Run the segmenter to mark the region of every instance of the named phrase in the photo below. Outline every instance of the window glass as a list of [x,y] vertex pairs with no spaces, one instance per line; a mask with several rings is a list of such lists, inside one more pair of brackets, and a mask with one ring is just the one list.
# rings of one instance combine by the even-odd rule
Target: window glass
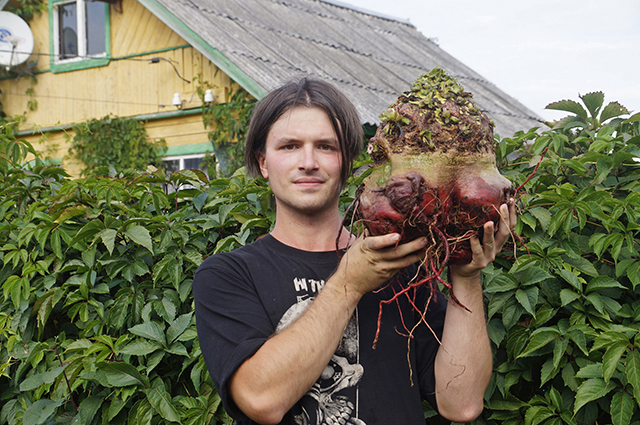
[[180,170],[180,162],[179,158],[174,160],[164,160],[163,163],[164,168],[166,173],[169,174],[176,172]]
[[194,170],[200,169],[200,164],[202,160],[202,156],[198,158],[190,158],[184,159],[184,169],[196,169]]
[[77,11],[76,3],[69,3],[58,7],[59,28],[60,52],[60,58],[65,59],[79,56],[78,55],[78,42]]
[[106,19],[105,3],[101,2],[96,2],[90,1],[86,3],[86,23],[87,45],[87,55],[96,55],[105,53],[106,49],[105,31]]

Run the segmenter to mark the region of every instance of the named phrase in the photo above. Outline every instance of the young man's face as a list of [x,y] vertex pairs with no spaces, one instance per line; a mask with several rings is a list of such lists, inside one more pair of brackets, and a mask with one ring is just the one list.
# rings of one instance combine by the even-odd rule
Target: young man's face
[[340,188],[341,163],[342,159],[337,136],[328,115],[320,108],[299,106],[288,111],[273,124],[268,134],[264,154],[260,155],[259,162],[262,175],[268,179],[275,196],[279,213],[284,209],[297,214],[316,215],[337,207]]

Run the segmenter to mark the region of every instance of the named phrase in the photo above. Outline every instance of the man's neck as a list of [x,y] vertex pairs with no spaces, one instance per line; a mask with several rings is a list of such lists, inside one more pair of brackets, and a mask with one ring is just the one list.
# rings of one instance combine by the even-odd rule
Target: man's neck
[[324,214],[313,216],[306,216],[292,215],[278,211],[275,225],[271,235],[279,241],[287,245],[301,250],[310,251],[330,251],[336,249],[336,240],[340,234],[339,248],[345,248],[350,240],[350,233],[342,228],[342,221],[336,208],[335,210]]

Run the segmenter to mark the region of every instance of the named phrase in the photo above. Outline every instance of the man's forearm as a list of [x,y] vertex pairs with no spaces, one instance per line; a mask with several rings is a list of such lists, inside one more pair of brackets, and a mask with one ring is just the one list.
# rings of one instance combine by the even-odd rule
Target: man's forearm
[[453,283],[456,296],[471,312],[466,310],[451,300],[448,305],[440,348],[436,358],[435,368],[436,378],[436,397],[440,413],[449,419],[458,422],[469,422],[481,413],[483,406],[483,396],[490,379],[492,370],[492,354],[486,326],[482,289],[480,278],[458,278]]
[[286,329],[268,340],[253,356],[243,363],[230,380],[229,389],[234,401],[243,412],[253,419],[261,423],[278,423],[282,417],[309,389],[316,381],[333,355],[341,339],[344,330],[360,297],[345,294],[344,286],[335,276],[328,280],[325,286],[306,312]]

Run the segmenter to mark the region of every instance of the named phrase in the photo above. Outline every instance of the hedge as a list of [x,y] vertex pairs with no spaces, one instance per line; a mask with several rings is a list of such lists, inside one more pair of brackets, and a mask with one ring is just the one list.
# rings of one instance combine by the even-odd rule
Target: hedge
[[[154,424],[172,422],[187,424],[231,423],[203,363],[195,329],[191,288],[193,273],[206,256],[238,248],[270,230],[275,216],[270,191],[264,180],[248,179],[241,168],[229,178],[209,180],[202,172],[191,170],[170,174],[150,166],[145,172],[99,169],[93,175],[72,181],[61,168],[40,162],[32,146],[14,136],[10,126],[4,126],[0,138],[0,286],[0,424]],[[489,332],[495,355],[493,378],[485,396],[486,408],[476,424],[639,424],[640,378],[640,237],[640,115],[623,119],[624,111],[602,103],[603,95],[594,93],[580,97],[586,109],[578,101],[553,104],[573,114],[552,130],[530,129],[495,142],[500,171],[521,188],[518,195],[519,217],[516,234],[506,250],[484,273]],[[343,212],[356,193],[363,176],[351,179],[342,199]],[[425,407],[430,423],[448,423]]]

